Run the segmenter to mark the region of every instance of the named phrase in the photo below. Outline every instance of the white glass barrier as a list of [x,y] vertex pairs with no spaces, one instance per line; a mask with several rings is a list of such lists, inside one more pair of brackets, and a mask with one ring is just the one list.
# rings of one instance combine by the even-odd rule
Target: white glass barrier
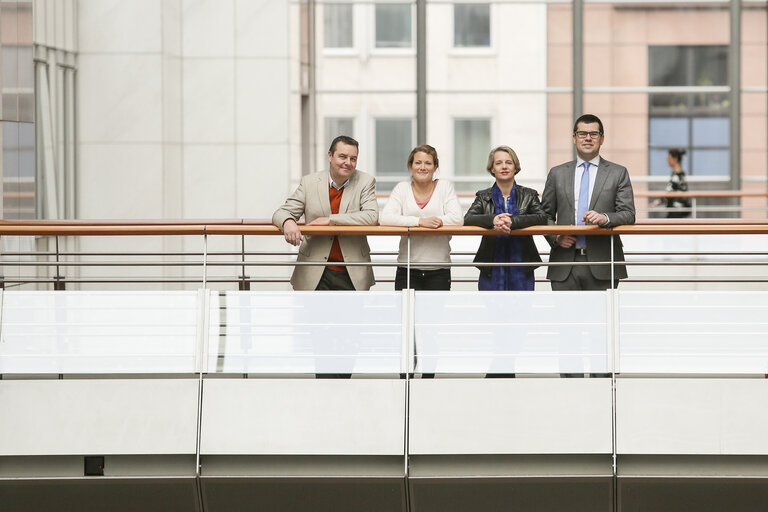
[[310,373],[325,374],[378,373],[395,374],[403,373],[403,301],[401,292],[224,292],[221,298],[221,335],[208,348],[208,371],[230,373]]
[[619,296],[620,331],[619,371],[626,373],[685,373],[768,374],[768,292],[682,291],[648,292],[620,291]]
[[51,373],[56,374],[79,373],[91,374],[112,373],[195,373],[198,315],[198,293],[194,291],[186,292],[149,292],[5,291],[2,296],[2,330],[0,338],[0,373]]
[[607,342],[608,294],[604,292],[537,292],[415,292],[415,346],[417,357],[416,373],[609,373]]

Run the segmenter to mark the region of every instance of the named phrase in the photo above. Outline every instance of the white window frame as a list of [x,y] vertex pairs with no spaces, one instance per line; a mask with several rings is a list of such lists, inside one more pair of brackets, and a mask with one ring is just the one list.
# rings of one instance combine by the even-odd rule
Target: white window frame
[[[414,1],[402,0],[397,0],[383,1],[379,0],[370,4],[368,20],[370,37],[368,42],[370,54],[377,56],[412,56],[416,54],[416,7]],[[376,4],[388,4],[410,4],[411,14],[411,25],[410,29],[411,35],[411,46],[407,48],[380,48],[376,46]]]
[[[496,11],[496,5],[492,2],[474,2],[467,0],[453,2],[451,6],[452,8],[450,29],[451,45],[449,55],[465,56],[480,55],[482,56],[493,55],[497,53],[496,31],[495,27]],[[457,47],[455,39],[455,3],[480,4],[489,4],[489,46],[485,47]]]

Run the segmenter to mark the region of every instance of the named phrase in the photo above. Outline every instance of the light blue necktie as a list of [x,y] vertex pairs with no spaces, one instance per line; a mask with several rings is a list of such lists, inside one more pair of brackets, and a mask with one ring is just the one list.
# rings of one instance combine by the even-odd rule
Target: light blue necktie
[[[584,170],[581,177],[578,202],[576,225],[585,225],[583,218],[588,209],[589,199],[589,174],[590,162],[584,162],[583,164]],[[585,236],[579,235],[577,237],[576,248],[584,248],[586,245],[586,241]]]

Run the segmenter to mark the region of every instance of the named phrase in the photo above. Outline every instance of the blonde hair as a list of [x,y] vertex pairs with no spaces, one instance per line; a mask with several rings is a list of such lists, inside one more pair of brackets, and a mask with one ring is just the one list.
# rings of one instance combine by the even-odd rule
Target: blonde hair
[[494,163],[494,157],[495,153],[500,151],[509,154],[512,159],[514,166],[515,170],[515,174],[519,173],[521,170],[519,159],[515,152],[511,147],[504,145],[500,145],[490,151],[488,158],[486,169],[492,176],[493,174],[492,170]]

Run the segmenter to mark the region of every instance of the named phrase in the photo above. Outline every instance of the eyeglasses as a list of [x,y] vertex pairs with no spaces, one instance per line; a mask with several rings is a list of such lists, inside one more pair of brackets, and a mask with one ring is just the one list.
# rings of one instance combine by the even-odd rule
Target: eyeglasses
[[588,135],[589,136],[594,139],[598,138],[601,134],[600,132],[596,131],[587,132],[585,131],[577,131],[573,133],[580,139],[586,139]]

